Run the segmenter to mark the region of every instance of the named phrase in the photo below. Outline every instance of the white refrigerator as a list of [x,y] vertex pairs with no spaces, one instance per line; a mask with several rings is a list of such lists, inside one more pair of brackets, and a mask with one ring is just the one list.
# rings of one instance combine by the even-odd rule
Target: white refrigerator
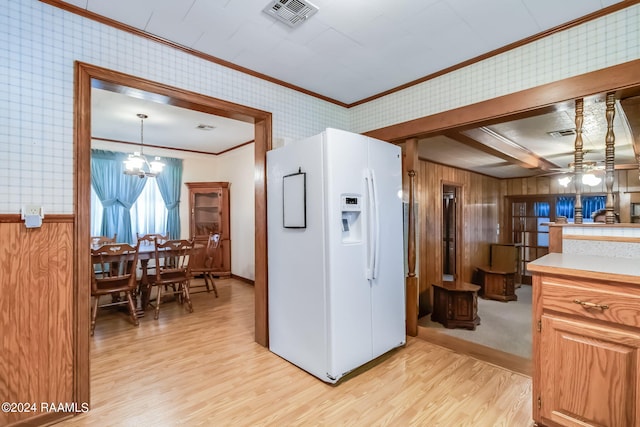
[[318,135],[294,142],[267,152],[268,275],[269,347],[271,351],[324,381],[333,384],[356,368],[405,343],[405,311],[401,150],[398,146],[361,135],[330,128]]

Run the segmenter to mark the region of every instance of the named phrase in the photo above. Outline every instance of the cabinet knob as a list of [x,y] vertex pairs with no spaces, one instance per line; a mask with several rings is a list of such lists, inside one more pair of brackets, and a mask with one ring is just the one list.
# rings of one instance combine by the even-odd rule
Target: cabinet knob
[[590,302],[582,301],[575,299],[573,302],[582,306],[586,309],[590,309],[593,308],[603,310],[603,311],[609,308],[609,306],[607,305],[594,303]]

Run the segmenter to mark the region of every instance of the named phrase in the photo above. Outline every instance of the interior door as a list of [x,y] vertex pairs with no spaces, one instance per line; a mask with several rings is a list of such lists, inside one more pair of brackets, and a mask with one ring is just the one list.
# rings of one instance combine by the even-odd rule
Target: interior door
[[458,233],[459,229],[458,220],[458,197],[459,187],[447,184],[443,184],[442,189],[442,263],[443,281],[454,281],[458,276],[458,265],[457,261],[458,245]]

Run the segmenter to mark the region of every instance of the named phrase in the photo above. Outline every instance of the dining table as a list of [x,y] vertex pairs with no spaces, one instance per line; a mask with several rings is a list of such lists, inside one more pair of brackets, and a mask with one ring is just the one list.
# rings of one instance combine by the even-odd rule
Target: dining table
[[[144,317],[145,311],[148,308],[150,301],[151,288],[148,271],[149,267],[149,262],[151,259],[155,259],[155,244],[151,243],[140,244],[138,251],[138,260],[140,264],[141,271],[141,275],[138,281],[138,289],[133,296],[136,309],[136,315],[139,317]],[[203,244],[197,243],[193,245],[193,250],[192,257],[198,251],[205,247]],[[91,249],[96,249],[103,245],[91,245]],[[158,255],[161,255],[161,250]]]
[[[138,316],[144,316],[144,313],[149,304],[150,300],[151,287],[148,276],[148,268],[149,260],[155,259],[155,245],[151,243],[152,244],[142,244],[139,246],[138,257],[141,269],[141,276],[139,283],[137,295],[140,295],[140,305],[136,307],[138,312]],[[137,306],[138,300],[134,300]]]

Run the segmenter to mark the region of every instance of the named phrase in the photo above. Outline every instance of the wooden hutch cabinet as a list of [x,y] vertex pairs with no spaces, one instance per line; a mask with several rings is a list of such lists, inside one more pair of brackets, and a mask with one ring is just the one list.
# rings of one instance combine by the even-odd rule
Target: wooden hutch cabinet
[[229,182],[186,182],[189,191],[190,215],[190,237],[198,243],[206,245],[210,233],[220,233],[220,249],[214,263],[221,276],[227,276],[231,274],[231,251],[229,197]]
[[533,361],[534,365],[533,386],[533,418],[539,426],[636,426],[640,425],[640,321],[640,279],[636,259],[613,259],[604,257],[552,254],[530,264],[528,268],[533,272]]

